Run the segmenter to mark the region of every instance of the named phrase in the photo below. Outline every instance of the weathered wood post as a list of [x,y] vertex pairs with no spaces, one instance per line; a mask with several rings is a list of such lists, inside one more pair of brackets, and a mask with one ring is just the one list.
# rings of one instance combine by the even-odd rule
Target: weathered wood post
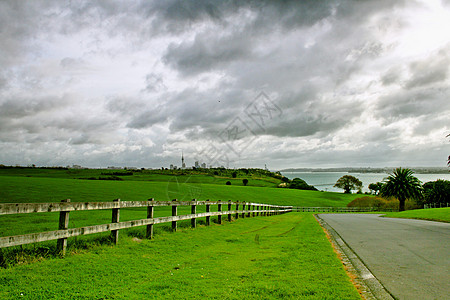
[[[149,202],[147,208],[147,219],[153,219],[154,215],[154,208],[153,204],[154,198],[152,198],[148,199]],[[146,237],[148,239],[152,239],[153,237],[153,224],[149,224],[148,226],[147,224]]]
[[240,203],[236,202],[236,211],[235,218],[238,219],[239,217],[239,213],[238,212],[239,208],[239,204]]
[[[218,224],[222,224],[222,216],[220,213],[218,216]],[[222,210],[222,205],[220,201],[219,200],[218,207],[218,212],[221,212]]]
[[256,216],[259,216],[260,214],[259,209],[260,211],[260,207],[258,204],[256,207],[257,213],[256,211]]
[[241,217],[244,218],[245,218],[245,213],[246,205],[245,201],[242,206],[242,212]]
[[[66,230],[68,229],[69,219],[69,211],[61,211],[60,213],[58,230]],[[57,240],[57,252],[62,256],[64,256],[66,252],[67,244],[67,238],[62,238]],[[60,201],[63,203],[67,203],[70,202],[70,199],[65,199]]]
[[[177,204],[175,203],[173,203],[172,208],[172,216],[177,216]],[[172,231],[175,232],[177,231],[177,223],[176,221],[172,221]],[[178,200],[176,199],[171,200],[174,202],[175,202]]]
[[[206,208],[206,213],[209,213],[210,211],[210,204],[207,202],[211,201],[209,199],[205,200],[207,201]],[[210,216],[206,216],[206,225],[209,226],[210,224],[211,217]]]
[[249,204],[247,204],[247,208],[248,212],[247,213],[247,217],[251,217],[251,211],[250,213],[252,206]]
[[228,213],[229,211],[228,217],[228,221],[231,222],[232,220],[232,214],[230,213],[232,208],[231,200],[227,201],[229,202],[228,205]]
[[[196,199],[193,199],[192,201],[191,210],[191,214],[196,214]],[[191,221],[191,226],[192,228],[196,228],[196,218],[192,218]]]
[[252,216],[255,217],[256,216],[256,212],[255,211],[256,205],[252,205],[252,212],[253,210]]
[[[113,208],[112,211],[112,223],[118,223],[120,218],[120,208]],[[116,244],[118,243],[119,234],[119,230],[111,230],[111,235],[113,243]],[[115,202],[117,202],[119,205],[120,207],[120,199],[116,199],[112,201]]]

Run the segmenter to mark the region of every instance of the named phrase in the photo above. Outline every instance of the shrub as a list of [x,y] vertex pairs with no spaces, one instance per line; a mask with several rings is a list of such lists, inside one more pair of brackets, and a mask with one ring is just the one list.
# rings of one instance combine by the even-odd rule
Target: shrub
[[[347,207],[373,207],[379,210],[388,209],[392,209],[396,210],[399,206],[399,200],[392,198],[385,198],[377,197],[366,196],[357,198],[347,204]],[[405,203],[405,209],[410,210],[419,208],[418,204],[413,200],[408,199]]]
[[242,181],[244,186],[246,186],[248,183],[248,179],[243,179]]
[[227,180],[226,185],[231,185],[231,183],[232,182],[228,181]]

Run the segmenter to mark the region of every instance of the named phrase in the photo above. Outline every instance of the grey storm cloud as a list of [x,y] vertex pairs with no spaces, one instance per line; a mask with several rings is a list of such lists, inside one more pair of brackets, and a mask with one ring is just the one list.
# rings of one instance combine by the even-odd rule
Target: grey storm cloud
[[424,86],[429,84],[441,82],[445,82],[448,77],[448,73],[450,68],[450,58],[449,54],[450,49],[450,45],[447,47],[441,50],[435,55],[425,60],[412,62],[410,65],[410,71],[412,74],[411,78],[406,82],[406,88],[412,88]]
[[[0,1],[0,163],[85,164],[95,166],[132,164],[159,167],[178,157],[181,149],[189,156],[207,146],[232,152],[228,143],[247,147],[235,159],[241,163],[258,164],[268,160],[281,167],[310,164],[352,164],[356,159],[358,164],[389,164],[388,156],[397,161],[406,153],[426,151],[436,156],[448,156],[435,138],[440,131],[444,137],[449,130],[449,44],[446,30],[450,14],[448,1],[438,2],[433,6],[426,1],[313,1],[211,1],[78,1],[64,2],[56,1]],[[254,104],[263,91],[276,107],[273,117],[265,112],[257,118],[264,118],[264,127],[248,114],[248,107]],[[233,130],[244,133],[233,141],[227,139]],[[427,146],[413,144],[419,136]]]

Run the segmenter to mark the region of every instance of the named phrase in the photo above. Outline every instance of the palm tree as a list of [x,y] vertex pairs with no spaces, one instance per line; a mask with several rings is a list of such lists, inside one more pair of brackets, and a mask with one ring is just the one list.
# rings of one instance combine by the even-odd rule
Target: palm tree
[[422,196],[422,188],[421,183],[419,179],[412,175],[414,173],[412,170],[408,169],[397,168],[388,178],[384,180],[385,183],[382,188],[380,194],[384,197],[396,197],[399,201],[399,211],[405,211],[405,203],[406,199],[412,199],[419,200]]

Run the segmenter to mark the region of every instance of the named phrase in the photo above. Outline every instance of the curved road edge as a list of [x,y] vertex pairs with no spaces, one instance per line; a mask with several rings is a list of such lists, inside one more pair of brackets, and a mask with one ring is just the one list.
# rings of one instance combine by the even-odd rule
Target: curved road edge
[[[395,299],[384,287],[365,265],[354,251],[350,248],[336,231],[325,221],[321,218],[319,214],[314,215],[320,225],[329,235],[335,247],[340,253],[343,264],[348,267],[350,264],[350,272],[357,276],[355,282],[361,286],[360,290],[362,295],[366,299]],[[351,269],[355,270],[353,273]]]

